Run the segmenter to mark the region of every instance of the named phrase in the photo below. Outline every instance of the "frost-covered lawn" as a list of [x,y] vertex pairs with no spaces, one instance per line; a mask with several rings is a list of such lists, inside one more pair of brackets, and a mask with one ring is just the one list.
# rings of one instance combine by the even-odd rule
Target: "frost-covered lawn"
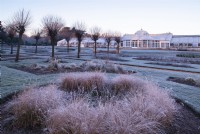
[[134,69],[137,73],[133,75],[135,75],[143,78],[158,84],[159,86],[167,89],[171,91],[171,95],[185,103],[189,105],[196,111],[200,113],[200,88],[186,85],[184,84],[179,84],[174,82],[168,81],[167,80],[168,77],[171,76],[177,77],[188,78],[199,79],[200,77],[198,74],[194,74],[188,73],[178,72],[163,70],[157,70],[140,68],[136,68]]
[[[171,91],[171,95],[181,100],[189,105],[193,108],[200,113],[200,89],[196,87],[189,86],[182,84],[175,83],[167,80],[168,77],[179,77],[186,78],[190,77],[194,79],[200,78],[199,73],[178,72],[181,71],[200,72],[200,65],[196,64],[191,64],[179,63],[181,64],[190,66],[194,68],[179,67],[167,66],[152,64],[145,64],[151,62],[156,62],[154,61],[137,60],[133,58],[141,56],[154,56],[168,58],[175,58],[178,53],[184,53],[177,51],[155,50],[122,50],[120,56],[112,54],[109,54],[110,57],[114,56],[113,57],[122,59],[125,61],[113,61],[114,63],[123,64],[123,68],[137,72],[131,75],[137,76],[146,79],[155,83],[162,87],[166,88]],[[29,66],[33,64],[37,64],[39,65],[46,66],[50,63],[46,62],[51,54],[51,47],[48,46],[38,47],[39,53],[35,54],[33,50],[36,47],[22,47],[21,54],[22,60],[17,63],[14,62],[14,56],[9,54],[9,48],[5,48],[5,52],[2,56],[4,59],[0,62],[1,72],[1,81],[0,90],[1,98],[12,93],[23,89],[28,86],[33,85],[43,85],[49,83],[55,83],[57,78],[61,74],[36,75],[22,71],[16,70],[17,69],[8,68],[9,65],[11,67],[24,65]],[[62,61],[60,64],[69,65],[74,64],[79,65],[85,61],[95,59],[92,52],[92,48],[81,48],[81,58],[79,59],[76,58],[77,51],[75,49],[69,53],[68,54],[65,47],[56,47],[55,52],[56,57]],[[97,56],[106,56],[106,53],[98,53]],[[135,67],[138,66],[152,67],[154,68],[149,68]],[[183,52],[186,53],[199,53],[197,52]],[[107,50],[102,48],[96,50]],[[135,66],[126,66],[128,65],[137,65]],[[161,64],[163,62],[157,61]],[[173,69],[171,70],[164,70],[166,69]],[[160,68],[159,70],[155,68]],[[111,76],[114,74],[110,74]]]
[[0,92],[1,96],[0,97],[2,98],[8,95],[23,89],[29,86],[37,86],[44,85],[48,83],[53,83],[55,82],[55,78],[57,75],[58,74],[42,75],[38,76],[33,74],[18,70],[9,68],[4,66],[1,66],[1,85]]

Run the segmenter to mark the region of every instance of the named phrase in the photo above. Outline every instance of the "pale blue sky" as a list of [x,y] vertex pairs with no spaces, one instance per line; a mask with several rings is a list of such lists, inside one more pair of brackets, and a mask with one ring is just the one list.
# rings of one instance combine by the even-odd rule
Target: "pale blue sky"
[[31,29],[35,29],[41,26],[41,20],[44,16],[49,15],[56,15],[62,17],[65,21],[66,26],[70,26],[76,21],[82,21],[86,23],[88,29],[92,26],[96,25],[100,27],[105,31],[111,30],[112,31],[119,31],[123,34],[128,33],[134,33],[138,30],[143,29],[150,33],[161,33],[170,32],[174,34],[196,34],[200,35],[200,0],[0,0],[0,20],[5,22],[12,17],[14,13],[20,9],[30,10],[33,19],[33,23],[29,28],[29,34],[31,31]]

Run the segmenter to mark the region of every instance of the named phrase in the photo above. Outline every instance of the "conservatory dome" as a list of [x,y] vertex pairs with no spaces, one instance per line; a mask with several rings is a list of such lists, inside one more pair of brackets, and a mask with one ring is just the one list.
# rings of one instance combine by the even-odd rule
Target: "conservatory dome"
[[135,35],[140,36],[146,36],[150,34],[148,32],[143,30],[143,29],[140,30],[135,33]]

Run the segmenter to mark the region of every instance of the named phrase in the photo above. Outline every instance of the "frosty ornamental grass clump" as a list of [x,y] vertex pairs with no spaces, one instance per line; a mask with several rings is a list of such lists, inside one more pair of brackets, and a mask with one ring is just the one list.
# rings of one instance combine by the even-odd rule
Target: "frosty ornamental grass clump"
[[99,60],[93,60],[91,61],[87,61],[83,63],[82,63],[80,67],[83,68],[84,71],[97,71],[111,73],[119,73],[123,74],[127,72],[119,65],[112,63],[114,62]]
[[43,125],[45,124],[43,124],[48,111],[55,108],[59,105],[63,105],[65,104],[64,100],[65,92],[58,90],[55,86],[51,85],[48,85],[50,86],[39,88],[34,88],[28,89],[24,91],[21,93],[9,103],[8,107],[14,115],[15,117],[14,122],[14,126],[18,127],[19,128],[34,128],[34,127]]
[[122,66],[109,61],[94,60],[90,61],[85,61],[80,64],[73,63],[69,64],[65,64],[61,63],[62,62],[57,59],[51,59],[53,60],[49,60],[48,65],[34,64],[33,64],[29,66],[24,66],[24,65],[17,67],[8,67],[18,69],[20,70],[35,74],[39,75],[46,74],[58,73],[73,72],[94,72],[99,71],[97,72],[112,73],[121,74],[125,74],[136,73],[133,71],[125,70]]
[[[137,78],[126,75],[120,75],[111,79],[109,79],[104,73],[90,73],[87,72],[83,73],[69,73],[61,77],[60,87],[47,87],[36,89],[32,89],[25,91],[17,96],[14,100],[10,102],[10,108],[15,117],[15,124],[25,128],[29,126],[33,128],[38,124],[42,127],[47,129],[50,134],[81,133],[95,133],[99,134],[104,133],[131,133],[135,134],[142,133],[163,133],[164,131],[163,127],[170,124],[176,111],[174,100],[169,96],[167,92],[150,83]],[[119,99],[112,100],[112,97],[108,100],[104,102],[99,101],[95,107],[87,97],[77,98],[69,99],[70,93],[84,94],[88,94],[93,90],[97,90],[100,92],[107,92]],[[118,98],[117,96],[121,94],[124,94]],[[104,97],[99,94],[99,98]]]
[[92,90],[99,90],[97,91],[103,90],[103,89],[107,82],[107,78],[103,73],[97,72],[86,72],[82,73],[69,73],[63,76],[61,77],[63,77],[61,81],[61,88],[67,91],[73,91],[86,92],[90,92]]

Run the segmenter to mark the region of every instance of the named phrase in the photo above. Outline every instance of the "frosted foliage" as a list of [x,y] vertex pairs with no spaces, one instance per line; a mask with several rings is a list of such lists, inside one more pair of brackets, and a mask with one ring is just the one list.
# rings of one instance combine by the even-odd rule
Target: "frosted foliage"
[[[158,90],[153,93],[149,93],[145,94],[153,95],[146,98],[142,93],[137,96],[130,96],[122,100],[120,100],[114,103],[107,103],[104,105],[101,104],[97,107],[90,107],[88,103],[82,100],[76,101],[73,102],[66,107],[60,107],[50,112],[49,117],[47,121],[47,126],[50,131],[50,133],[54,134],[59,133],[131,133],[135,134],[142,133],[157,133],[163,131],[159,128],[173,119],[171,115],[175,112],[174,101],[169,98],[166,93],[163,93]],[[160,94],[160,97],[155,97],[155,94]]]
[[[137,78],[126,75],[121,75],[110,80],[111,88],[113,88],[109,90],[118,90],[118,93],[122,93],[126,92],[126,95],[121,99],[113,101],[108,101],[105,103],[101,104],[101,102],[95,107],[91,106],[87,101],[82,99],[74,101],[65,107],[59,107],[55,109],[50,111],[48,118],[46,121],[47,127],[52,134],[63,133],[131,133],[135,134],[142,133],[163,133],[162,126],[169,124],[173,120],[173,116],[176,111],[175,102],[170,97],[166,91],[162,90],[155,85]],[[93,73],[71,73],[70,76],[77,77],[82,77],[86,80]]]
[[23,127],[33,127],[37,125],[40,125],[44,119],[48,111],[57,107],[57,106],[64,105],[64,97],[65,93],[63,91],[57,90],[57,88],[55,86],[51,85],[46,87],[37,89],[35,88],[27,90],[26,90],[17,96],[14,100],[10,102],[9,106],[11,109],[11,110],[16,117],[16,122],[18,126]]
[[[65,91],[59,90],[58,87],[52,85],[41,88],[32,88],[19,94],[14,100],[10,102],[9,106],[15,117],[15,126],[25,128],[29,127],[33,128],[39,125],[43,126],[52,134],[78,133],[97,134],[105,133],[107,134],[114,133],[118,134],[125,133],[129,133],[136,134],[141,133],[145,134],[154,133],[164,133],[162,127],[167,125],[171,122],[176,111],[175,102],[166,91],[153,84],[131,76],[129,75],[121,75],[108,79],[105,74],[97,72],[69,73],[64,75],[61,83]],[[87,96],[79,96],[73,98],[73,94],[67,91],[73,91],[74,94],[79,94],[80,90],[78,89],[84,90],[89,94],[88,90],[95,88],[104,92],[105,85],[107,85],[107,89],[110,93],[114,92],[117,99],[113,99],[112,97],[104,102],[97,100],[95,106]],[[117,96],[123,93],[123,96]],[[98,96],[102,99],[102,96]]]
[[68,91],[81,91],[85,92],[86,91],[90,91],[94,89],[99,90],[101,90],[104,86],[107,79],[105,75],[103,73],[95,72],[87,72],[83,73],[69,73],[65,76],[63,76],[63,79],[61,85],[62,88]]
[[88,61],[83,63],[81,66],[85,71],[99,71],[103,72],[116,73],[124,73],[124,72],[123,68],[119,65],[117,65],[111,62],[99,60],[91,60],[93,61]]

